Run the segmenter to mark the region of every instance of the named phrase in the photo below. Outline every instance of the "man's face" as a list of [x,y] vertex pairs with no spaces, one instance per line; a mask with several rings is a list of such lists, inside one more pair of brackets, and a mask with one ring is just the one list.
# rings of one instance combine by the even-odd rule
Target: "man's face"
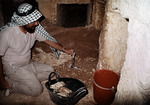
[[38,23],[38,21],[34,21],[36,22],[29,23],[28,25],[23,26],[26,31],[30,33],[34,33],[35,31],[36,26],[40,25]]

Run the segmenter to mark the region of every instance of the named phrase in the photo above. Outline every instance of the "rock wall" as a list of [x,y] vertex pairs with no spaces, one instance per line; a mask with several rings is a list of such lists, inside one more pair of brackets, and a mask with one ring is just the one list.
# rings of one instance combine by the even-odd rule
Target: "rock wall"
[[57,5],[60,4],[89,4],[88,10],[89,10],[88,14],[87,15],[88,19],[87,21],[87,25],[93,24],[96,28],[101,30],[102,28],[104,14],[105,4],[105,0],[1,0],[1,2],[0,2],[3,6],[2,10],[0,10],[4,12],[3,14],[4,20],[4,24],[10,21],[12,15],[15,9],[21,2],[25,1],[30,3],[33,4],[37,2],[38,2],[38,5],[39,9],[45,17],[47,19],[53,24],[57,24]]
[[57,17],[57,4],[62,4],[60,3],[67,4],[71,4],[75,3],[82,4],[91,3],[91,1],[89,0],[35,0],[37,1],[39,5],[39,9],[41,12],[45,17],[46,18],[52,23],[55,24],[57,23],[57,19],[56,21]]
[[[4,24],[4,21],[2,11],[2,5],[0,3],[0,26],[1,28]],[[1,0],[0,1],[1,3]]]
[[106,0],[93,0],[92,3],[92,23],[96,28],[101,30],[102,28],[103,23],[103,19],[105,12],[105,8]]
[[114,9],[114,6],[118,4],[117,0],[108,0],[105,9],[105,14],[103,20],[103,26],[101,34],[99,40],[99,45],[100,43],[99,50],[99,59],[97,67],[97,69],[106,69],[111,70],[119,74],[125,60],[125,57],[127,45],[127,40],[128,34],[127,29],[128,25],[128,21],[120,15],[117,8],[115,7]]
[[57,4],[75,4],[73,3],[82,4],[90,4],[90,6],[89,11],[90,11],[88,15],[89,15],[88,18],[88,25],[91,24],[93,24],[97,29],[101,29],[102,27],[104,14],[105,4],[105,0],[36,0],[39,4],[39,9],[45,17],[46,18],[52,23],[55,24],[57,24]]

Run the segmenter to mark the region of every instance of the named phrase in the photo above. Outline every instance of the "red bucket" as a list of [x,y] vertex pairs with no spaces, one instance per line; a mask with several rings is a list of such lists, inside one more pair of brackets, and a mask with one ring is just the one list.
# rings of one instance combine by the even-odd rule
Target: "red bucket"
[[108,70],[97,70],[97,71],[93,73],[93,79],[92,77],[93,85],[93,90],[94,100],[98,103],[96,104],[103,105],[109,105],[114,101],[116,90],[117,92],[117,86],[119,79],[119,75],[118,75],[112,71]]

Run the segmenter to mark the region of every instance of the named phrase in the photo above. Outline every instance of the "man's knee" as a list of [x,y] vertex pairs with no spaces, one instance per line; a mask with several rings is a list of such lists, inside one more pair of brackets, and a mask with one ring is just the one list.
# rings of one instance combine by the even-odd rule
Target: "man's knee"
[[18,90],[23,93],[31,96],[39,96],[43,91],[43,87],[41,83],[36,79],[32,78],[34,79],[27,82],[24,82],[21,86],[21,83],[18,87]]
[[43,93],[43,89],[42,85],[37,87],[32,87],[31,91],[28,92],[28,95],[33,96],[37,96],[41,95],[42,91]]

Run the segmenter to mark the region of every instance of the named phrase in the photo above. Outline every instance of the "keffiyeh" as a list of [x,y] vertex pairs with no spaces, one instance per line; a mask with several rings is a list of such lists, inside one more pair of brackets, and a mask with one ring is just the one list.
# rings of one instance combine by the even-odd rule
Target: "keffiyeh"
[[[26,25],[35,21],[36,21],[42,17],[42,15],[36,8],[31,5],[27,3],[22,3],[24,4],[21,4],[18,8],[16,12],[15,11],[11,19],[11,22],[8,23],[4,26],[0,28],[0,31],[6,27],[22,26]],[[52,41],[57,43],[56,39],[49,34],[39,22],[39,25],[36,27],[35,32],[42,36],[48,40]],[[60,51],[51,47],[50,47],[56,56],[57,60],[59,58],[60,52]]]

